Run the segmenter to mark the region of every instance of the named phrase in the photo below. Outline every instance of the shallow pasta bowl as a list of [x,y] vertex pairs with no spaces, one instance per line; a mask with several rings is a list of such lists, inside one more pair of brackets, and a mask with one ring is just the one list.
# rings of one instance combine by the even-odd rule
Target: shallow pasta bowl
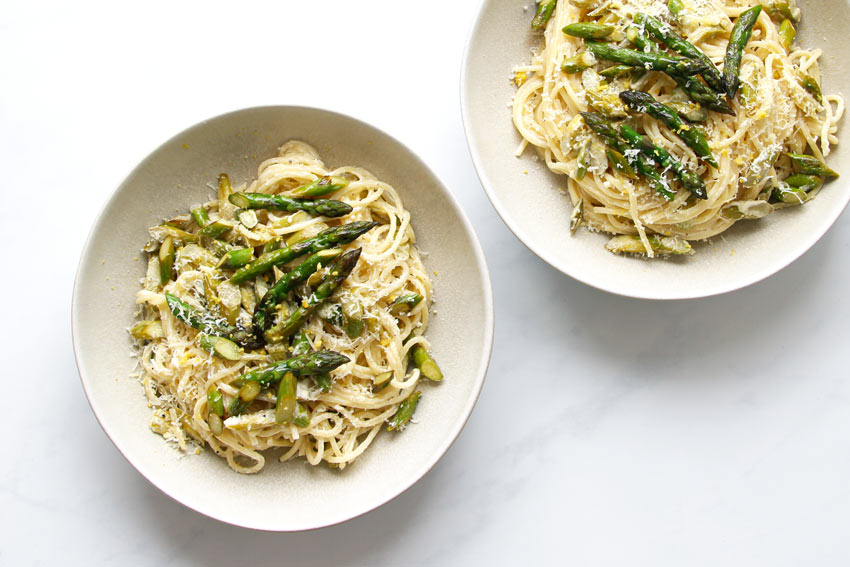
[[[512,124],[510,104],[516,89],[510,80],[513,68],[530,60],[530,49],[538,45],[541,36],[531,33],[530,24],[534,3],[484,0],[469,40],[461,78],[461,100],[465,130],[472,158],[485,191],[505,223],[529,249],[557,269],[589,285],[620,295],[652,299],[678,299],[708,296],[739,289],[774,274],[807,251],[838,218],[850,199],[850,142],[847,125],[838,130],[840,142],[827,159],[831,167],[846,175],[827,184],[814,200],[801,207],[781,210],[760,221],[744,221],[707,243],[695,244],[696,256],[668,260],[649,260],[614,255],[603,247],[610,236],[582,231],[570,238],[569,221],[572,208],[569,199],[557,190],[566,188],[566,177],[551,173],[532,146],[518,159],[513,157],[522,139]],[[841,58],[850,46],[846,32],[850,24],[850,5],[847,0],[797,0],[804,14],[798,42],[809,48],[821,48],[824,54],[820,60],[825,92],[850,94],[850,77]]]
[[[483,254],[471,226],[450,192],[419,158],[395,139],[371,126],[347,116],[312,108],[277,106],[241,110],[207,120],[171,138],[142,161],[107,202],[93,228],[80,261],[73,296],[72,319],[74,347],[81,380],[95,415],[114,444],[143,476],[174,499],[206,515],[237,525],[264,530],[293,531],[331,525],[362,514],[397,496],[425,474],[449,448],[468,418],[483,384],[493,341],[492,292]],[[270,454],[264,470],[257,475],[240,475],[210,451],[182,458],[149,428],[151,415],[140,383],[129,375],[136,369],[127,328],[133,323],[136,292],[145,269],[139,250],[147,238],[147,227],[212,195],[207,184],[225,170],[236,184],[253,179],[260,161],[276,154],[277,146],[294,137],[315,146],[328,166],[353,165],[365,167],[397,189],[410,214],[427,270],[434,272],[435,297],[440,307],[426,332],[446,379],[428,389],[416,412],[417,423],[400,434],[382,433],[356,463],[342,471],[310,466],[303,459],[280,463]]]

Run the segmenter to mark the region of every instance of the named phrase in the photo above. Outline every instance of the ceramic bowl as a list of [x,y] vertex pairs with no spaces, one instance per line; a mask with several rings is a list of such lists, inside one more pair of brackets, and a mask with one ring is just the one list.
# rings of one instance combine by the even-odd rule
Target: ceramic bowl
[[[466,137],[477,172],[490,200],[506,224],[529,249],[557,269],[589,285],[621,295],[653,299],[677,299],[709,296],[739,289],[774,274],[807,251],[837,219],[850,199],[850,145],[846,126],[839,130],[841,140],[827,160],[830,166],[846,176],[828,184],[813,201],[800,208],[785,209],[762,220],[738,223],[720,237],[695,245],[695,257],[656,261],[614,255],[603,247],[610,236],[580,231],[573,237],[569,236],[570,201],[556,189],[566,188],[566,177],[551,173],[531,146],[519,160],[513,156],[522,138],[513,127],[510,105],[516,89],[511,81],[513,67],[530,60],[530,49],[540,44],[540,36],[530,31],[534,2],[484,1],[468,42],[461,79],[461,100]],[[850,94],[850,75],[842,58],[850,46],[846,30],[850,28],[850,4],[845,0],[797,0],[804,14],[798,41],[805,47],[822,49],[821,67],[825,92]]]
[[[107,202],[92,230],[80,260],[73,296],[73,339],[79,373],[94,414],[117,448],[142,475],[172,498],[199,512],[228,523],[262,530],[293,531],[331,525],[362,514],[392,499],[422,477],[448,449],[468,419],[483,384],[493,341],[492,291],[483,255],[472,227],[451,193],[418,157],[398,141],[370,125],[344,115],[311,108],[276,106],[241,110],[207,120],[176,135],[154,151],[135,168]],[[442,383],[428,387],[415,416],[421,424],[409,427],[400,435],[381,433],[370,448],[354,464],[342,471],[307,464],[302,458],[282,463],[271,457],[263,471],[255,475],[238,475],[210,451],[182,457],[149,428],[151,415],[140,383],[130,376],[136,367],[127,330],[134,320],[135,295],[146,265],[140,250],[148,238],[147,227],[212,195],[210,184],[222,170],[228,172],[235,184],[253,179],[260,161],[274,155],[284,141],[295,138],[316,146],[328,167],[347,164],[365,167],[397,189],[410,212],[427,269],[434,272],[436,310],[427,334],[446,378]]]

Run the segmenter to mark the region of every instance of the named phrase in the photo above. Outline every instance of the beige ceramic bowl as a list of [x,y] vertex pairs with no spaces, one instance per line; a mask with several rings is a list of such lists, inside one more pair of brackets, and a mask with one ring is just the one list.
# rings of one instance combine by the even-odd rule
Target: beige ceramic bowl
[[[609,236],[581,231],[571,238],[568,231],[571,206],[568,199],[556,190],[566,186],[565,177],[551,173],[532,147],[519,159],[513,157],[521,138],[512,125],[510,105],[516,87],[511,82],[513,67],[530,59],[530,49],[538,44],[540,37],[529,30],[534,3],[529,1],[485,0],[468,44],[462,73],[461,96],[465,132],[476,169],[490,200],[506,224],[525,245],[553,267],[589,285],[621,295],[654,299],[678,299],[715,295],[747,286],[775,273],[807,251],[837,219],[850,199],[850,142],[845,135],[846,127],[838,132],[843,141],[828,158],[829,166],[846,175],[826,186],[813,201],[802,207],[783,210],[760,221],[742,222],[709,243],[695,245],[695,257],[655,261],[616,256],[603,248]],[[850,29],[850,7],[847,0],[797,0],[804,13],[799,40],[803,46],[823,48],[822,64],[824,92],[850,94],[850,75],[843,60],[850,44],[846,30]]]
[[[89,402],[104,430],[127,459],[147,479],[176,500],[204,514],[232,524],[264,530],[295,531],[330,525],[362,514],[390,500],[423,476],[449,448],[468,418],[482,386],[490,355],[493,336],[492,294],[489,277],[477,238],[459,205],[431,170],[405,146],[381,131],[352,118],[323,110],[295,107],[266,107],[242,110],[208,120],[182,132],[154,151],[131,173],[107,203],[92,230],[80,262],[73,297],[73,338],[78,367]],[[272,458],[260,474],[247,476],[236,473],[211,452],[182,458],[149,428],[151,414],[139,382],[129,377],[135,366],[127,331],[133,320],[134,299],[145,264],[139,251],[147,239],[147,228],[162,218],[211,196],[208,186],[220,171],[227,171],[235,183],[251,180],[260,161],[275,154],[278,146],[293,137],[314,144],[329,167],[346,164],[362,166],[396,187],[410,212],[427,268],[438,273],[434,278],[437,313],[426,333],[446,377],[441,384],[427,385],[415,418],[420,422],[399,434],[382,433],[356,464],[342,471],[308,465],[303,459],[281,464]]]

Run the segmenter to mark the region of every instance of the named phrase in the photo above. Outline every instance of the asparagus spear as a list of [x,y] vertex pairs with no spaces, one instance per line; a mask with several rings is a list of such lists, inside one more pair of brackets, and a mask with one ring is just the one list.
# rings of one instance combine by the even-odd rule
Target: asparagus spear
[[623,123],[620,127],[621,135],[632,148],[637,149],[657,161],[662,167],[671,169],[682,182],[685,187],[699,199],[707,199],[707,194],[705,184],[700,176],[690,171],[679,161],[663,148],[656,145],[627,125]]
[[788,153],[787,155],[800,170],[803,174],[810,175],[832,177],[839,177],[839,174],[829,168],[816,157],[802,154]]
[[625,156],[617,150],[610,148],[606,149],[606,155],[614,170],[631,179],[638,179],[638,175]]
[[279,279],[265,294],[255,309],[253,317],[253,327],[256,334],[261,335],[272,323],[272,315],[275,308],[298,284],[306,280],[322,265],[326,265],[337,258],[343,251],[339,248],[320,250],[308,258],[298,266]]
[[229,176],[225,173],[218,174],[218,189],[219,211],[224,210],[227,200],[227,199],[232,192],[232,188]]
[[801,86],[813,96],[818,103],[823,104],[823,98],[820,86],[817,80],[813,77],[809,75],[801,73],[798,73],[798,80]]
[[251,193],[237,192],[228,197],[231,203],[241,208],[248,209],[259,209],[282,210],[292,212],[300,210],[316,215],[321,215],[329,217],[340,217],[350,213],[354,209],[349,205],[341,201],[326,199],[295,199],[279,195],[271,195],[263,193]]
[[740,81],[739,75],[743,51],[751,36],[756,21],[762,10],[762,5],[757,5],[747,10],[740,15],[733,28],[727,48],[724,67],[723,80],[727,94],[731,98],[736,97]]
[[437,364],[431,356],[427,352],[425,348],[420,345],[414,345],[410,351],[410,355],[415,367],[419,369],[422,375],[426,378],[432,381],[442,381],[443,375]]
[[640,91],[627,90],[620,93],[621,99],[632,108],[638,111],[646,113],[662,122],[675,133],[701,158],[715,168],[719,167],[711,152],[705,135],[698,127],[687,125],[674,110],[660,103],[650,94]]
[[362,250],[358,248],[344,254],[328,267],[327,272],[322,281],[309,297],[304,298],[302,305],[292,312],[287,319],[265,332],[265,336],[268,342],[278,342],[289,336],[297,330],[316,309],[324,301],[337,289],[354,268]]
[[[616,131],[610,123],[602,116],[596,113],[582,112],[585,123],[607,143],[612,148],[625,156],[625,146],[620,140]],[[635,157],[635,165],[640,173],[646,178],[651,181],[651,185],[656,193],[668,200],[674,199],[674,193],[655,168],[652,162],[645,156],[641,154]]]
[[234,361],[240,360],[243,353],[241,349],[232,341],[223,337],[201,334],[199,339],[199,343],[202,348],[215,354],[224,359]]
[[422,301],[423,297],[417,293],[407,294],[398,297],[392,301],[388,308],[389,313],[394,316],[397,316],[403,313],[411,311],[415,307]]
[[291,192],[291,195],[295,197],[306,198],[321,197],[337,191],[346,187],[349,183],[348,179],[338,176],[325,176],[316,180],[309,184],[298,187]]
[[253,262],[236,272],[229,281],[235,285],[246,281],[269,270],[274,266],[285,263],[305,254],[313,253],[339,245],[350,243],[358,237],[379,224],[376,222],[358,221],[327,229],[314,237],[263,255]]
[[702,74],[709,86],[716,91],[723,91],[723,77],[709,57],[698,48],[675,32],[672,27],[645,13],[637,13],[635,17],[635,22],[674,51],[686,57],[704,62],[707,69]]
[[618,64],[607,68],[599,72],[600,75],[607,78],[614,78],[618,77],[635,70],[635,68],[629,65]]
[[570,24],[561,29],[563,33],[570,36],[586,39],[603,39],[609,36],[613,33],[615,28],[611,25],[607,25],[594,22],[580,22]]
[[540,30],[545,28],[555,9],[557,4],[557,0],[541,0],[538,4],[537,11],[531,25],[532,29],[536,30]]
[[596,59],[589,51],[583,51],[565,59],[561,66],[561,70],[565,73],[571,74],[580,72],[591,67],[596,64]]
[[817,187],[821,182],[821,178],[816,176],[803,174],[795,174],[785,178],[785,183],[794,188],[808,192]]
[[278,390],[275,408],[275,420],[279,425],[291,420],[295,412],[297,402],[296,397],[297,383],[295,375],[291,372],[286,372],[281,379]]
[[175,249],[173,240],[171,236],[167,236],[159,248],[160,283],[164,285],[170,280],[175,256]]
[[292,372],[302,375],[310,375],[326,373],[350,361],[348,357],[334,351],[326,350],[321,350],[315,352],[294,357],[278,362],[267,367],[252,371],[242,375],[238,380],[239,385],[249,382],[256,382],[265,387],[277,382],[288,372]]
[[586,45],[589,51],[598,58],[649,70],[662,71],[672,75],[691,76],[705,71],[707,65],[702,61],[682,58],[615,47],[608,44],[594,41],[586,41]]
[[410,420],[418,404],[421,395],[421,391],[416,391],[401,402],[396,413],[388,420],[388,431],[397,430],[402,430]]
[[[677,75],[670,75],[679,86],[692,100],[717,112],[734,116],[735,112],[719,94],[693,76],[685,77]],[[626,32],[627,38],[641,50],[651,53],[663,54],[659,47],[637,26],[630,26]]]
[[769,201],[779,206],[786,205],[801,205],[807,202],[810,198],[807,192],[800,188],[792,187],[786,181],[781,181],[771,190]]
[[223,255],[219,266],[223,266],[232,269],[237,269],[249,263],[253,257],[253,248],[237,248],[229,250]]
[[296,409],[291,421],[298,427],[308,427],[310,424],[310,412],[300,403],[296,401]]
[[[656,235],[652,235],[648,237],[650,247],[652,252],[661,254],[682,255],[691,255],[693,252],[691,245],[685,240],[675,237],[667,237]],[[648,252],[639,236],[633,235],[621,235],[613,238],[606,244],[606,249],[615,253],[623,253],[644,254]]]

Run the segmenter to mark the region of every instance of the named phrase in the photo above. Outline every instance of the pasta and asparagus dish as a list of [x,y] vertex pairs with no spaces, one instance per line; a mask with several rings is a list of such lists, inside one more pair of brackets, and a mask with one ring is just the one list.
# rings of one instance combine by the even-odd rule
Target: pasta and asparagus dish
[[218,176],[218,198],[150,228],[148,270],[137,296],[140,320],[129,330],[139,344],[139,376],[153,412],[152,429],[183,450],[198,452],[207,445],[239,473],[256,473],[264,467],[268,449],[277,448],[282,462],[301,455],[314,466],[323,462],[341,470],[364,452],[382,428],[400,431],[409,423],[420,399],[420,381],[442,381],[442,373],[430,353],[426,333],[433,288],[416,246],[410,216],[395,189],[362,168],[346,166],[328,170],[312,146],[291,140],[280,148],[279,155],[260,164],[257,178],[246,187],[233,187],[226,173]]
[[542,45],[534,51],[531,62],[514,69],[513,121],[522,138],[518,156],[530,145],[538,149],[551,171],[569,176],[567,189],[574,210],[568,226],[572,235],[580,227],[613,235],[606,247],[613,252],[659,256],[694,253],[691,243],[716,236],[742,220],[763,218],[780,208],[801,205],[815,197],[826,179],[839,175],[825,164],[845,108],[842,97],[822,92],[818,60],[822,51],[804,49],[796,42],[796,29],[802,15],[794,0],[668,0],[546,0],[538,3],[531,28],[543,31]]

